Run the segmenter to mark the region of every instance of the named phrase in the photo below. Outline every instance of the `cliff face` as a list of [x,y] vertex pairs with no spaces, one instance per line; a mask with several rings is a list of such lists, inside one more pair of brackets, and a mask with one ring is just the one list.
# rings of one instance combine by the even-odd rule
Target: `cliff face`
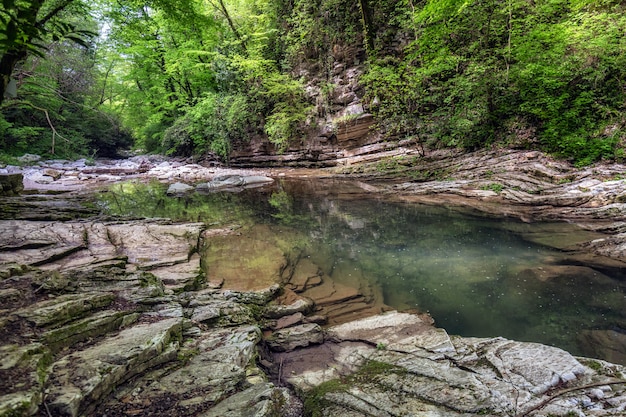
[[363,72],[364,51],[357,46],[341,47],[336,45],[327,60],[332,62],[330,71],[323,70],[315,63],[303,63],[294,70],[294,77],[306,80],[306,94],[314,107],[299,139],[294,139],[286,150],[280,151],[263,136],[255,136],[246,144],[239,144],[231,154],[231,165],[236,166],[275,166],[282,165],[327,167],[337,165],[339,160],[351,154],[360,153],[359,149],[379,143],[384,139],[374,128],[375,122],[370,110],[370,104],[365,98],[365,91],[359,80]]

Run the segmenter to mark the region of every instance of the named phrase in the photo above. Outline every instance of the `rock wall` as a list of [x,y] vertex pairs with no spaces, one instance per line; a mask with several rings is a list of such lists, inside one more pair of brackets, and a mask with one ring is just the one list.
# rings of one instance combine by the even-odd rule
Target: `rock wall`
[[370,105],[365,96],[365,91],[359,80],[363,72],[361,64],[364,52],[358,48],[336,46],[328,59],[333,62],[330,70],[324,71],[314,65],[303,64],[294,71],[294,78],[307,80],[305,88],[310,102],[315,104],[312,115],[300,139],[294,139],[287,149],[280,151],[263,136],[252,137],[250,143],[242,143],[235,146],[230,156],[230,165],[240,167],[294,166],[303,167],[330,167],[338,165],[342,159],[362,155],[369,155],[406,145],[402,145],[389,142],[375,129],[376,122],[370,111]]

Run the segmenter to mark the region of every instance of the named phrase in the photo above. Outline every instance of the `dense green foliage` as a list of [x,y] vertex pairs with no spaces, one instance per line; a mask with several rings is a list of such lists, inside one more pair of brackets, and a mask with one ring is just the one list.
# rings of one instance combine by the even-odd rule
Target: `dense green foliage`
[[[541,149],[584,165],[602,158],[623,159],[626,134],[626,5],[617,0],[426,0],[418,3],[413,0],[288,0],[134,0],[123,2],[100,0],[88,6],[77,0],[6,0],[0,14],[0,53],[18,62],[11,70],[19,85],[19,96],[2,104],[0,122],[0,150],[15,154],[22,152],[88,153],[113,154],[117,148],[129,145],[131,132],[137,148],[174,155],[216,155],[227,161],[232,150],[254,138],[267,138],[279,152],[306,136],[312,118],[329,116],[326,95],[333,91],[333,64],[361,65],[366,109],[375,114],[379,128],[390,140],[414,137],[429,147],[460,147],[471,149],[494,145]],[[89,38],[90,32],[99,32],[101,36]]]
[[117,115],[102,105],[99,81],[101,70],[97,55],[99,51],[95,38],[98,24],[81,1],[52,1],[4,1],[5,8],[0,13],[1,20],[6,26],[0,27],[0,53],[3,70],[10,69],[3,81],[4,88],[8,86],[8,75],[12,76],[19,89],[18,98],[5,100],[0,108],[0,151],[9,154],[35,153],[48,156],[73,157],[90,154],[114,155],[118,148],[131,146],[132,138],[122,127],[118,120]]
[[284,148],[289,140],[298,135],[300,126],[305,121],[308,109],[301,84],[286,74],[280,72],[276,57],[282,55],[276,44],[276,4],[261,0],[236,2],[208,1],[191,1],[182,6],[178,3],[156,2],[149,7],[143,2],[132,2],[122,11],[115,5],[108,11],[115,28],[111,34],[114,48],[124,58],[124,81],[127,87],[125,119],[147,151],[160,151],[177,155],[212,152],[227,159],[233,144],[248,141],[252,135],[265,133],[279,149]]
[[553,0],[462,1],[458,0],[430,0],[401,23],[405,32],[414,37],[396,56],[387,54],[382,43],[372,59],[365,79],[370,97],[377,97],[381,104],[376,113],[389,134],[416,135],[422,140],[437,146],[458,146],[473,148],[499,143],[511,146],[537,147],[585,165],[600,158],[624,157],[626,78],[626,8],[617,1]]

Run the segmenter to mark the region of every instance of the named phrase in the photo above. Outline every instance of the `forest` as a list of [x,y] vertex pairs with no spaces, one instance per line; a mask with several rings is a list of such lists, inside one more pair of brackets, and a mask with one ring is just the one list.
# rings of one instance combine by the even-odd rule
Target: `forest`
[[227,163],[232,150],[258,136],[270,142],[278,152],[305,138],[317,119],[324,118],[324,96],[333,93],[332,68],[336,62],[361,69],[359,96],[365,110],[374,115],[375,129],[389,141],[414,138],[429,148],[453,147],[471,150],[492,146],[538,149],[582,166],[601,160],[626,159],[626,5],[623,0],[284,0],[91,0],[2,0],[0,18],[0,161],[9,162],[28,151],[52,158],[115,156],[121,148],[179,156],[215,157]]

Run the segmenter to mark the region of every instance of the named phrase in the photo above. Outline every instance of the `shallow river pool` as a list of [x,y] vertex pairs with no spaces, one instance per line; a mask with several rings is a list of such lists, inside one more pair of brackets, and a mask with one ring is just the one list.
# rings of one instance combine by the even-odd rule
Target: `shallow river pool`
[[[303,259],[313,266],[315,279],[306,285],[313,287],[329,280],[342,287],[354,287],[362,303],[396,309],[429,312],[437,325],[453,335],[485,337],[498,336],[559,346],[575,354],[597,357],[623,363],[626,326],[626,273],[576,249],[576,243],[598,237],[566,223],[523,223],[514,219],[496,219],[454,208],[392,202],[365,192],[358,183],[314,179],[276,182],[272,187],[238,193],[194,194],[183,197],[166,197],[164,185],[120,184],[102,197],[101,205],[113,214],[169,218],[205,222],[211,228],[228,228],[237,232],[209,240],[206,257],[209,279],[212,273],[223,275],[225,287],[229,287],[229,268],[243,280],[265,283],[264,279],[285,281]],[[347,321],[351,316],[336,316],[331,322]],[[247,238],[251,243],[242,249],[237,246]]]

